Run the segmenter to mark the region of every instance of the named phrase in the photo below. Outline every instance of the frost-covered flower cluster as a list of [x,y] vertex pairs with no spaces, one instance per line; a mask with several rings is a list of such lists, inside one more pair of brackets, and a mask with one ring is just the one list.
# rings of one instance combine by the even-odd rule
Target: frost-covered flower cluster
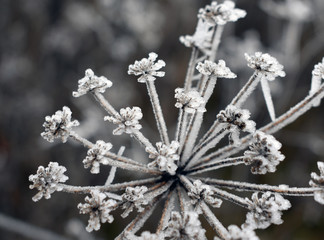
[[156,150],[153,148],[147,147],[146,152],[150,153],[149,158],[153,159],[155,160],[147,165],[151,168],[158,167],[160,171],[166,172],[172,175],[175,175],[178,167],[177,163],[180,158],[180,157],[177,153],[177,151],[179,147],[179,143],[177,141],[173,141],[168,145],[164,144],[161,142],[156,143]]
[[247,213],[246,220],[246,225],[250,228],[254,229],[259,228],[263,229],[266,228],[272,224],[280,225],[283,221],[281,218],[282,212],[280,211],[289,209],[291,206],[290,202],[282,197],[280,194],[276,193],[274,194],[270,192],[266,192],[262,194],[261,198],[257,197],[259,193],[254,193],[252,196],[252,200],[248,200],[250,207],[249,207],[251,211]]
[[99,230],[101,225],[100,223],[104,223],[106,222],[111,223],[114,219],[112,215],[109,213],[117,207],[117,202],[114,200],[110,199],[106,200],[106,195],[96,190],[92,190],[94,191],[91,191],[91,197],[85,196],[85,200],[86,203],[79,203],[78,206],[78,210],[79,208],[81,214],[89,214],[88,227],[87,225],[86,230],[90,232],[94,230]]
[[79,86],[77,91],[72,93],[74,97],[79,97],[86,94],[91,91],[96,91],[100,93],[104,93],[106,89],[106,88],[110,88],[112,86],[112,82],[106,78],[102,76],[100,77],[95,76],[93,71],[91,69],[87,69],[85,72],[85,77],[79,80],[78,82]]
[[62,142],[64,143],[66,142],[72,128],[79,125],[79,122],[76,120],[71,121],[71,115],[72,113],[69,107],[64,106],[62,110],[58,110],[54,115],[46,117],[43,126],[46,130],[40,135],[49,142],[53,142],[55,138],[61,138]]
[[157,71],[159,70],[166,65],[164,61],[163,60],[159,60],[155,62],[158,56],[157,54],[152,52],[153,53],[150,53],[148,58],[143,58],[143,59],[139,61],[135,61],[134,65],[130,65],[128,70],[128,74],[132,74],[136,76],[141,76],[138,78],[138,82],[144,83],[147,81],[153,81],[158,77],[163,77],[166,73],[162,71]]
[[[90,214],[87,231],[99,230],[102,223],[110,223],[114,220],[113,215],[115,210],[124,210],[121,216],[128,219],[129,213],[134,211],[135,217],[115,239],[153,240],[172,239],[207,239],[200,220],[204,218],[214,231],[215,239],[238,240],[258,239],[253,229],[266,228],[272,224],[282,224],[282,211],[289,209],[292,204],[283,196],[313,196],[319,203],[324,204],[324,163],[318,163],[320,174],[312,173],[309,187],[291,187],[282,184],[278,186],[215,178],[211,173],[207,177],[204,173],[238,165],[250,165],[252,174],[263,174],[275,172],[280,162],[284,160],[284,156],[280,151],[282,144],[271,135],[295,120],[313,107],[318,105],[324,96],[323,69],[323,62],[314,67],[311,88],[308,95],[297,104],[276,118],[268,82],[279,76],[285,76],[282,65],[273,57],[266,53],[257,52],[253,55],[245,55],[249,67],[256,70],[230,103],[217,114],[209,129],[205,130],[202,126],[208,102],[213,94],[218,78],[233,78],[237,77],[226,65],[225,60],[217,60],[217,52],[223,29],[228,21],[235,21],[245,16],[245,10],[236,9],[233,1],[214,2],[199,11],[198,23],[194,35],[182,38],[182,43],[193,49],[183,87],[175,90],[176,102],[175,106],[178,110],[178,120],[175,126],[174,138],[170,138],[170,129],[167,128],[155,83],[156,77],[163,77],[165,73],[159,70],[166,65],[163,60],[157,60],[157,54],[153,53],[129,66],[128,73],[138,77],[137,81],[146,84],[156,123],[159,139],[155,145],[141,132],[142,127],[139,121],[143,118],[142,110],[138,107],[124,107],[118,112],[103,95],[105,89],[113,84],[104,77],[96,77],[91,70],[86,70],[86,76],[80,80],[77,92],[73,92],[74,98],[90,92],[107,113],[105,120],[118,127],[112,133],[118,135],[126,133],[142,147],[143,154],[140,160],[123,153],[124,147],[114,154],[111,144],[100,140],[94,143],[72,131],[72,127],[79,125],[77,120],[72,121],[70,108],[66,107],[52,115],[45,118],[43,138],[51,142],[58,137],[64,142],[70,140],[79,143],[89,150],[82,163],[94,174],[99,173],[100,164],[111,167],[105,183],[97,186],[74,186],[63,183],[68,179],[64,174],[66,168],[51,162],[47,168],[40,166],[36,174],[30,176],[31,186],[39,191],[33,199],[49,198],[54,191],[92,195],[85,197],[85,202],[78,205],[81,214]],[[253,91],[258,91],[257,85],[260,83],[270,116],[270,122],[263,126],[250,119],[251,115],[250,110],[241,108]],[[219,218],[223,216],[214,214],[212,207],[220,208],[225,200],[246,209],[246,222],[240,227],[235,225],[225,226]],[[156,230],[138,233],[144,226],[152,214],[159,219]],[[124,169],[123,174],[132,171],[138,172],[129,176],[141,176],[130,181],[120,182],[115,177],[120,169]],[[241,191],[253,193],[250,198],[240,196]],[[229,144],[222,140],[229,136]],[[226,144],[219,147],[220,143]]]
[[272,135],[268,135],[258,130],[253,137],[255,139],[253,143],[249,146],[249,150],[245,151],[244,154],[245,158],[245,162],[247,165],[251,165],[251,172],[255,174],[265,174],[268,172],[276,172],[276,167],[280,162],[284,160],[284,155],[279,151],[281,147],[281,143],[276,140]]
[[223,25],[227,23],[228,22],[234,22],[238,20],[240,18],[244,18],[246,15],[246,11],[239,9],[235,8],[235,3],[231,1],[224,1],[224,3],[220,3],[220,4],[215,1],[210,4],[212,5],[207,5],[204,9],[200,9],[198,15],[198,17],[204,20],[209,24],[213,26],[216,25]]
[[36,188],[39,192],[33,197],[33,201],[37,201],[41,199],[43,196],[46,200],[50,198],[52,193],[56,191],[62,191],[63,189],[59,184],[59,183],[63,183],[68,180],[68,177],[63,173],[66,172],[66,168],[63,166],[59,166],[58,163],[54,162],[50,162],[48,166],[49,167],[44,168],[43,166],[39,166],[38,171],[37,169],[37,174],[29,176],[29,181],[34,182],[32,183],[34,184],[30,185],[30,189],[32,189]]

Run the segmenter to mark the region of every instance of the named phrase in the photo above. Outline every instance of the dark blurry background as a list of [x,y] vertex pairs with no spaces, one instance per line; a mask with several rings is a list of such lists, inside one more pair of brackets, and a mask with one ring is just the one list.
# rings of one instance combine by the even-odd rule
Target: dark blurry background
[[[140,106],[144,112],[143,131],[154,143],[158,140],[153,116],[144,85],[137,83],[136,78],[127,75],[128,65],[154,51],[167,63],[165,77],[156,81],[167,124],[170,128],[170,137],[174,132],[177,110],[174,106],[174,88],[182,86],[190,53],[178,40],[179,36],[194,33],[198,9],[211,1],[179,0],[94,0],[88,1],[66,0],[0,0],[0,235],[0,239],[36,239],[26,234],[18,234],[17,229],[26,225],[17,225],[16,231],[9,230],[12,218],[28,224],[27,228],[32,232],[31,225],[70,239],[112,239],[131,219],[122,220],[115,213],[116,221],[112,224],[103,224],[101,231],[88,235],[83,231],[89,217],[78,214],[77,204],[83,200],[85,196],[76,196],[63,193],[54,193],[51,199],[34,203],[31,199],[37,191],[29,189],[28,175],[35,173],[39,165],[47,166],[48,162],[55,161],[67,167],[70,185],[101,185],[110,169],[103,169],[100,176],[92,176],[87,169],[83,169],[82,161],[87,150],[70,142],[63,144],[58,141],[53,144],[48,143],[40,137],[45,115],[51,115],[65,105],[71,108],[74,117],[82,123],[76,131],[81,135],[94,141],[100,139],[113,142],[115,152],[121,144],[127,147],[125,155],[135,157],[145,156],[144,152],[126,136],[111,136],[112,125],[103,122],[104,112],[89,95],[74,99],[71,93],[77,89],[77,80],[84,76],[84,71],[90,66],[98,76],[104,75],[113,82],[114,87],[106,91],[106,96],[116,109],[128,106]],[[306,96],[310,87],[311,71],[324,55],[324,0],[296,1],[273,1],[237,0],[237,6],[247,11],[247,18],[226,25],[219,55],[238,76],[236,80],[219,80],[213,97],[208,105],[205,129],[211,124],[219,110],[223,109],[252,73],[247,66],[243,54],[258,51],[268,52],[277,58],[285,67],[287,77],[277,80],[271,84],[276,112],[280,115]],[[251,176],[247,167],[226,170],[216,177],[262,183],[307,186],[312,171],[318,172],[316,161],[324,159],[324,105],[314,109],[275,135],[283,144],[282,152],[287,156],[285,162],[281,163],[277,172],[263,176]],[[291,198],[293,207],[283,215],[284,224],[270,227],[266,230],[256,231],[261,239],[322,239],[324,232],[324,207],[310,198]],[[260,127],[269,120],[260,88],[246,104]],[[217,215],[226,226],[232,223],[241,224],[245,219],[245,211],[226,202],[221,210],[217,210]],[[277,6],[281,3],[292,4],[285,8]],[[137,177],[131,172],[131,178]]]

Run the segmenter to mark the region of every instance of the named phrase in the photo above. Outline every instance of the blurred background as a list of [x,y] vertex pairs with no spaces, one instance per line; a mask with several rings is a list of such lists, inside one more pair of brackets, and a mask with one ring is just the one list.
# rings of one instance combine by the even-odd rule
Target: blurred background
[[[35,174],[39,165],[47,166],[50,161],[55,161],[68,168],[69,185],[103,185],[110,167],[97,176],[89,174],[89,170],[83,168],[82,161],[86,154],[86,149],[71,142],[50,144],[40,137],[45,116],[53,114],[64,106],[70,106],[74,117],[82,123],[76,132],[93,141],[100,139],[112,142],[115,152],[122,145],[126,146],[125,155],[135,158],[145,157],[146,153],[126,136],[112,136],[111,131],[114,127],[103,121],[104,112],[89,95],[74,99],[71,92],[77,90],[77,81],[84,76],[84,71],[91,67],[98,76],[106,76],[115,85],[104,94],[116,109],[129,106],[140,106],[145,114],[142,122],[144,134],[155,142],[159,140],[145,85],[137,83],[136,78],[127,74],[128,65],[154,51],[166,62],[166,76],[156,82],[167,124],[170,129],[170,135],[174,133],[177,111],[174,105],[174,88],[182,86],[191,50],[179,44],[179,35],[193,34],[196,25],[198,9],[211,1],[179,0],[93,0],[89,1],[71,0],[0,0],[0,207],[0,239],[83,239],[113,239],[131,219],[124,220],[114,214],[116,219],[113,224],[104,224],[99,232],[88,234],[84,230],[88,217],[78,214],[77,204],[83,201],[84,197],[57,192],[48,200],[43,199],[36,203],[31,200],[36,191],[29,189],[28,175]],[[218,112],[226,106],[251,75],[253,71],[246,66],[244,53],[267,52],[274,56],[284,65],[287,76],[270,83],[277,115],[282,114],[308,94],[313,66],[324,57],[324,0],[290,0],[280,1],[236,0],[237,7],[247,10],[247,16],[236,23],[227,23],[221,43],[219,55],[238,76],[235,80],[219,80],[214,95],[208,104],[204,128],[208,129]],[[324,159],[324,105],[313,109],[274,136],[283,144],[282,151],[287,159],[280,164],[277,172],[263,176],[251,176],[248,167],[238,167],[215,174],[226,179],[241,180],[260,183],[308,186],[311,172],[318,171],[316,162]],[[256,232],[261,239],[322,239],[324,232],[324,208],[312,198],[301,198],[289,197],[293,207],[283,215],[284,224]],[[260,89],[257,89],[245,106],[251,110],[253,119],[261,126],[270,121]],[[216,213],[225,225],[244,223],[246,211],[226,202]],[[118,178],[118,171],[116,181],[137,178],[134,173]],[[208,232],[208,238],[212,239],[212,234]]]

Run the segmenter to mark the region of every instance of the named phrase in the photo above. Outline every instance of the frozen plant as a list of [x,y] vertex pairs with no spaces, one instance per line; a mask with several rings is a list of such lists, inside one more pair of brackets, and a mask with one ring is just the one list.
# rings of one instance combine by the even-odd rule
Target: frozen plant
[[[170,136],[164,117],[155,85],[155,80],[165,75],[163,69],[165,62],[158,59],[158,55],[153,53],[129,66],[128,74],[137,76],[137,81],[146,85],[152,106],[160,138],[158,142],[154,144],[142,134],[140,121],[144,115],[139,107],[115,109],[104,96],[104,91],[112,85],[105,77],[96,77],[91,70],[86,70],[86,76],[80,80],[78,90],[73,95],[78,97],[86,93],[92,94],[107,113],[105,120],[117,125],[114,135],[127,134],[142,146],[147,155],[146,162],[123,156],[123,148],[117,153],[112,152],[112,145],[99,140],[95,144],[72,131],[72,127],[79,125],[76,120],[71,121],[71,111],[66,107],[44,120],[45,133],[40,134],[51,143],[56,138],[61,138],[64,143],[68,139],[79,143],[88,149],[88,155],[83,162],[86,168],[91,167],[90,173],[99,173],[99,164],[112,166],[105,184],[94,186],[74,186],[66,184],[65,168],[50,162],[51,168],[40,167],[36,175],[30,175],[31,187],[40,191],[33,200],[38,201],[43,195],[47,198],[55,191],[62,191],[70,193],[89,194],[85,199],[86,203],[77,205],[81,213],[90,215],[88,231],[99,230],[101,223],[113,221],[112,212],[117,209],[125,209],[121,216],[125,218],[133,211],[138,214],[115,239],[207,239],[200,220],[203,216],[215,231],[215,239],[259,239],[253,230],[266,228],[272,224],[282,224],[282,212],[292,206],[285,196],[313,196],[318,203],[324,204],[323,163],[317,163],[321,174],[311,173],[310,187],[290,187],[286,185],[275,186],[264,184],[219,179],[207,177],[203,173],[237,165],[249,165],[253,174],[273,173],[284,159],[284,155],[280,152],[281,144],[271,135],[292,122],[314,106],[318,105],[324,96],[323,69],[323,62],[315,66],[310,92],[304,99],[280,116],[275,116],[268,82],[285,75],[282,65],[272,56],[266,53],[245,54],[248,66],[254,70],[251,77],[224,110],[216,114],[215,121],[205,133],[200,134],[207,103],[213,93],[218,80],[237,77],[222,59],[215,63],[223,29],[227,22],[235,21],[245,16],[245,10],[236,9],[232,0],[221,3],[214,2],[199,11],[197,28],[193,36],[182,37],[181,41],[186,46],[191,48],[192,52],[183,88],[177,88],[175,107],[180,109],[174,138],[170,141]],[[259,126],[252,120],[248,109],[241,108],[260,82],[271,119],[265,126]],[[224,226],[210,207],[220,208],[223,201],[229,201],[247,210],[246,221],[240,228],[234,225]],[[156,229],[153,233],[147,232],[137,233],[144,225],[156,207],[161,202],[163,206]],[[123,182],[113,183],[117,169],[141,172],[142,178]],[[218,142],[229,136],[229,144],[223,147],[217,147]],[[239,191],[252,192],[251,198],[244,198],[239,195]]]

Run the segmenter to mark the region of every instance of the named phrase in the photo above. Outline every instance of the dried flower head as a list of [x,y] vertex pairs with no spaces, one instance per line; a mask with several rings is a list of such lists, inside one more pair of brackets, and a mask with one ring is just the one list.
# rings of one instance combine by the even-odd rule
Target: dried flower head
[[228,225],[228,229],[230,236],[231,234],[231,240],[259,240],[259,238],[258,238],[253,230],[254,229],[248,228],[244,228],[246,227],[242,226],[242,229],[235,225],[230,225],[229,227]]
[[322,58],[322,62],[319,63],[315,65],[313,70],[312,73],[313,76],[316,76],[324,80],[324,58]]
[[186,211],[183,216],[178,212],[173,212],[172,211],[170,220],[165,231],[165,236],[168,238],[176,240],[177,239],[186,240],[184,239],[201,240],[206,239],[205,235],[205,231],[201,226],[201,224],[198,218],[198,214],[195,212],[190,212]]
[[161,142],[156,143],[157,151],[153,148],[146,148],[146,152],[150,153],[149,158],[153,159],[155,160],[147,165],[151,168],[158,167],[160,171],[166,172],[172,175],[175,175],[178,167],[177,163],[180,158],[180,157],[177,153],[177,151],[179,147],[179,143],[176,141],[172,141],[170,145],[166,145]]
[[314,172],[311,173],[311,179],[309,183],[311,187],[321,188],[319,189],[314,191],[314,199],[321,204],[324,204],[324,162],[317,162],[318,168],[320,172],[320,175],[318,175]]
[[143,58],[143,59],[139,61],[135,61],[134,65],[129,65],[128,74],[132,74],[136,76],[141,76],[138,78],[138,82],[144,83],[147,81],[153,81],[158,77],[163,77],[166,73],[162,71],[157,71],[159,70],[163,67],[165,66],[165,62],[163,60],[159,60],[155,62],[158,56],[157,54],[152,52],[153,53],[150,53],[148,58]]
[[191,90],[187,92],[182,88],[176,88],[175,91],[175,97],[177,100],[175,107],[179,108],[183,108],[185,112],[193,114],[197,111],[200,112],[205,112],[206,110],[204,106],[205,106],[205,101],[201,96],[196,90]]
[[112,215],[110,215],[110,212],[116,209],[117,205],[116,201],[112,199],[105,200],[107,196],[103,193],[102,193],[97,190],[93,190],[90,192],[91,196],[92,197],[86,196],[85,198],[85,202],[87,203],[79,203],[77,207],[80,211],[81,214],[88,214],[90,215],[86,229],[88,232],[92,232],[94,230],[99,230],[101,225],[100,223],[106,223],[104,222],[112,223],[114,219]]
[[79,80],[78,83],[78,89],[77,91],[72,93],[74,97],[79,97],[88,93],[89,92],[94,91],[98,92],[103,93],[105,92],[106,88],[110,88],[112,86],[112,82],[103,76],[99,77],[93,74],[95,73],[90,69],[85,70],[85,77]]
[[141,109],[139,107],[135,107],[129,108],[131,107],[127,107],[125,108],[121,108],[120,111],[120,116],[116,117],[110,116],[106,116],[103,120],[108,121],[118,125],[118,126],[113,132],[114,135],[120,135],[123,133],[131,134],[135,130],[139,130],[143,127],[139,124],[139,120],[141,120],[143,116]]
[[268,172],[276,172],[276,167],[280,162],[284,160],[284,155],[279,151],[281,147],[281,143],[276,140],[272,135],[268,135],[258,130],[253,136],[254,140],[250,145],[248,150],[244,151],[245,161],[245,165],[251,165],[251,172],[254,174],[265,174]]
[[50,198],[52,193],[56,191],[61,191],[62,187],[57,184],[62,183],[63,183],[68,180],[68,178],[64,173],[67,169],[63,166],[58,166],[60,165],[56,162],[50,162],[48,166],[49,167],[44,168],[43,166],[39,166],[36,174],[34,175],[30,175],[29,177],[29,181],[33,182],[33,184],[29,186],[31,190],[32,189],[36,188],[39,192],[32,198],[34,202],[39,201],[43,196],[46,200]]
[[249,201],[250,207],[250,212],[247,213],[246,220],[246,225],[251,228],[255,229],[257,228],[264,229],[273,224],[280,224],[284,221],[281,218],[282,212],[280,211],[289,209],[291,206],[290,202],[282,197],[280,194],[276,193],[274,194],[270,192],[266,192],[262,194],[261,198],[258,198],[258,194],[257,192],[252,195],[252,201]]
[[217,25],[223,25],[227,23],[228,22],[234,22],[238,20],[240,18],[244,18],[246,15],[246,11],[245,11],[241,9],[235,8],[235,3],[232,1],[224,1],[224,3],[222,3],[218,4],[215,0],[210,4],[212,5],[207,5],[206,7],[199,10],[198,17],[202,19],[212,26]]
[[209,185],[205,184],[204,184],[199,180],[195,180],[193,183],[193,187],[188,194],[188,195],[191,199],[191,203],[195,205],[200,201],[202,200],[209,204],[210,205],[215,208],[219,208],[221,206],[222,202],[223,201],[215,197],[215,193]]
[[249,67],[256,70],[263,77],[270,81],[272,81],[278,76],[283,77],[285,76],[285,72],[283,70],[283,65],[282,65],[278,62],[276,58],[273,57],[266,53],[264,54],[261,52],[256,52],[254,56],[252,55],[245,54],[245,57],[248,63]]
[[94,146],[90,149],[89,149],[87,153],[87,157],[83,160],[84,167],[87,168],[91,167],[91,168],[90,172],[93,174],[98,174],[100,171],[100,163],[103,164],[107,164],[106,160],[105,162],[105,157],[104,155],[112,148],[112,144],[110,143],[105,143],[104,141],[100,140],[98,140]]
[[131,187],[127,187],[124,194],[121,196],[124,202],[124,203],[121,208],[125,209],[124,213],[121,216],[124,218],[128,216],[130,212],[132,212],[134,207],[136,207],[138,211],[138,212],[142,212],[144,210],[143,205],[147,205],[149,203],[149,199],[144,196],[144,195],[148,190],[149,189],[145,186],[136,186],[135,188]]
[[45,121],[43,125],[45,129],[41,134],[41,136],[45,139],[50,142],[53,142],[55,138],[61,138],[62,142],[64,143],[66,142],[72,128],[72,127],[79,126],[79,122],[77,120],[71,121],[71,115],[72,113],[69,107],[64,106],[61,112],[61,110],[56,111],[54,115],[45,117]]
[[232,73],[230,69],[227,66],[226,68],[226,64],[224,60],[219,60],[219,62],[217,64],[213,62],[206,60],[202,63],[203,62],[199,62],[197,66],[197,70],[202,74],[209,76],[214,76],[220,78],[236,78],[236,74]]
[[229,131],[230,131],[229,140],[230,138],[230,143],[234,144],[238,144],[239,142],[239,135],[240,131],[248,132],[253,133],[255,130],[255,122],[251,120],[249,120],[250,116],[250,112],[248,110],[244,109],[240,109],[232,105],[230,105],[224,110],[220,111],[220,112],[217,116],[218,121],[223,124],[225,128]]

